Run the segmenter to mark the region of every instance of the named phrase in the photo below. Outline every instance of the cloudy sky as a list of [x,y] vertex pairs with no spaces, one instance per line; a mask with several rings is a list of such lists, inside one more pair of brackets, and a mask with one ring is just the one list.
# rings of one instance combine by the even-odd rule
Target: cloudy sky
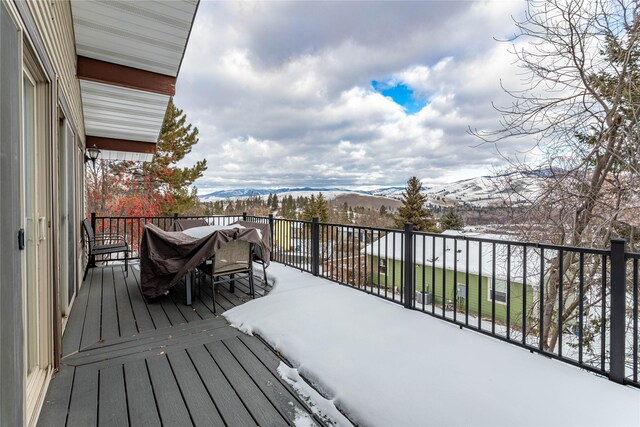
[[[176,104],[187,113],[189,121],[200,129],[200,141],[186,161],[207,158],[209,168],[197,183],[201,195],[214,189],[304,186],[326,186],[339,187],[403,185],[414,174],[430,185],[492,173],[507,164],[493,145],[482,145],[466,132],[469,127],[483,129],[496,128],[499,117],[490,103],[506,105],[510,102],[500,88],[500,82],[513,89],[521,83],[508,44],[495,39],[510,39],[514,31],[512,16],[521,17],[525,8],[522,0],[480,1],[346,2],[246,2],[201,1],[177,85]],[[512,156],[529,148],[530,142],[520,141],[499,146],[500,152]]]

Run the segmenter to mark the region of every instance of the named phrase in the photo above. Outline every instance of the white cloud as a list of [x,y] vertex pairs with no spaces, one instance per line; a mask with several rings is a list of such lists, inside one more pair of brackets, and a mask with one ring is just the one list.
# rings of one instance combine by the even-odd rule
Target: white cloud
[[[488,128],[496,125],[498,117],[490,102],[508,102],[500,87],[500,80],[517,84],[507,45],[495,42],[493,37],[503,37],[513,32],[510,15],[519,13],[525,4],[511,1],[470,2],[201,2],[178,82],[176,104],[188,114],[188,119],[200,129],[200,142],[185,162],[207,157],[209,168],[197,185],[204,187],[319,185],[402,185],[410,175],[421,176],[427,183],[467,176],[471,171],[489,170],[501,161],[494,148],[486,145],[471,149],[480,142],[467,134],[468,127]],[[372,80],[404,83],[429,103],[420,112],[408,116],[401,106],[371,89]]]

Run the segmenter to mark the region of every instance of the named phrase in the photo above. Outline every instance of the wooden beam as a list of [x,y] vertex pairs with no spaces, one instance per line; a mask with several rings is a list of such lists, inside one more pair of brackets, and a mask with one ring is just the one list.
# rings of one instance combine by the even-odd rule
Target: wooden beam
[[171,96],[175,95],[175,89],[176,77],[166,75],[108,62],[81,56],[77,56],[77,76],[79,79],[134,89],[166,95]]
[[152,143],[139,141],[118,139],[93,136],[86,135],[86,148],[96,146],[98,149],[103,150],[130,152],[150,154],[156,154],[156,143]]

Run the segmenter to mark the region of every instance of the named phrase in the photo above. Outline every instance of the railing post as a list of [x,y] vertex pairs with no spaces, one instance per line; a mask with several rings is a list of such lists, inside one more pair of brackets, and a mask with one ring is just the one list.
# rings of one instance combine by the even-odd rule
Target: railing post
[[623,383],[625,376],[625,323],[626,301],[626,279],[625,240],[616,238],[611,240],[611,284],[610,299],[611,303],[610,312],[610,368],[609,379],[618,383]]
[[271,237],[271,241],[272,249],[270,255],[270,261],[273,261],[274,259],[275,242],[274,237],[274,219],[273,214],[269,214],[268,218]]
[[319,217],[312,217],[311,235],[312,243],[311,241],[312,249],[312,273],[316,276],[320,275],[319,274],[320,246],[319,235]]
[[403,258],[404,266],[404,282],[403,286],[404,306],[406,308],[413,308],[414,292],[414,282],[413,278],[414,272],[413,236],[413,224],[410,222],[406,222],[404,232],[404,254]]
[[178,214],[176,211],[173,216],[175,218],[173,219],[178,219]]
[[247,221],[247,212],[243,212],[242,215],[242,219],[243,221]]

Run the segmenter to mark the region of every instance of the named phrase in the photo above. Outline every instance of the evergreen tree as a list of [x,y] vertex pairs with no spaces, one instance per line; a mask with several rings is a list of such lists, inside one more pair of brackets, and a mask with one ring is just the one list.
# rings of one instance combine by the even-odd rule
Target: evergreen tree
[[459,230],[464,227],[464,223],[461,215],[457,211],[455,207],[451,207],[440,217],[440,226],[442,230]]
[[177,108],[171,98],[166,112],[153,161],[143,165],[144,174],[152,177],[160,182],[162,189],[167,197],[161,208],[166,213],[174,212],[182,213],[197,203],[197,196],[193,188],[189,193],[188,188],[197,179],[201,177],[206,168],[206,159],[196,162],[194,166],[180,168],[176,166],[186,155],[190,153],[193,146],[198,143],[198,129],[187,123],[187,117],[181,109]]
[[328,204],[321,191],[316,199],[316,207],[315,212],[320,222],[326,222],[328,219]]
[[345,202],[341,205],[340,210],[339,219],[340,223],[345,224],[349,224],[350,222],[349,209],[348,204]]
[[291,195],[283,197],[281,212],[281,216],[288,219],[296,219],[296,209],[295,202],[292,196]]
[[272,199],[270,206],[271,210],[274,211],[278,210],[279,204],[279,202],[277,194],[274,193]]
[[91,197],[101,202],[101,206],[90,206],[90,210],[109,215],[154,215],[186,212],[198,203],[196,189],[189,187],[206,171],[206,160],[197,161],[192,167],[177,167],[178,163],[190,153],[193,146],[198,143],[198,129],[187,123],[187,116],[170,99],[152,161],[143,163],[128,161],[101,163],[99,169],[89,172],[94,175],[88,177],[88,191]]
[[407,181],[407,186],[402,195],[402,200],[403,204],[399,209],[396,219],[396,228],[403,229],[406,222],[413,222],[414,230],[419,231],[435,232],[439,231],[437,227],[431,211],[425,208],[425,204],[427,200],[427,196],[422,193],[422,185],[419,179],[414,176]]
[[302,216],[302,220],[309,221],[311,220],[314,215],[315,205],[316,204],[315,197],[314,195],[311,195],[310,199],[305,205],[303,209]]
[[304,208],[302,215],[302,219],[306,221],[311,221],[314,216],[318,218],[320,222],[326,222],[328,218],[328,204],[321,192],[317,197],[315,195],[311,195]]

